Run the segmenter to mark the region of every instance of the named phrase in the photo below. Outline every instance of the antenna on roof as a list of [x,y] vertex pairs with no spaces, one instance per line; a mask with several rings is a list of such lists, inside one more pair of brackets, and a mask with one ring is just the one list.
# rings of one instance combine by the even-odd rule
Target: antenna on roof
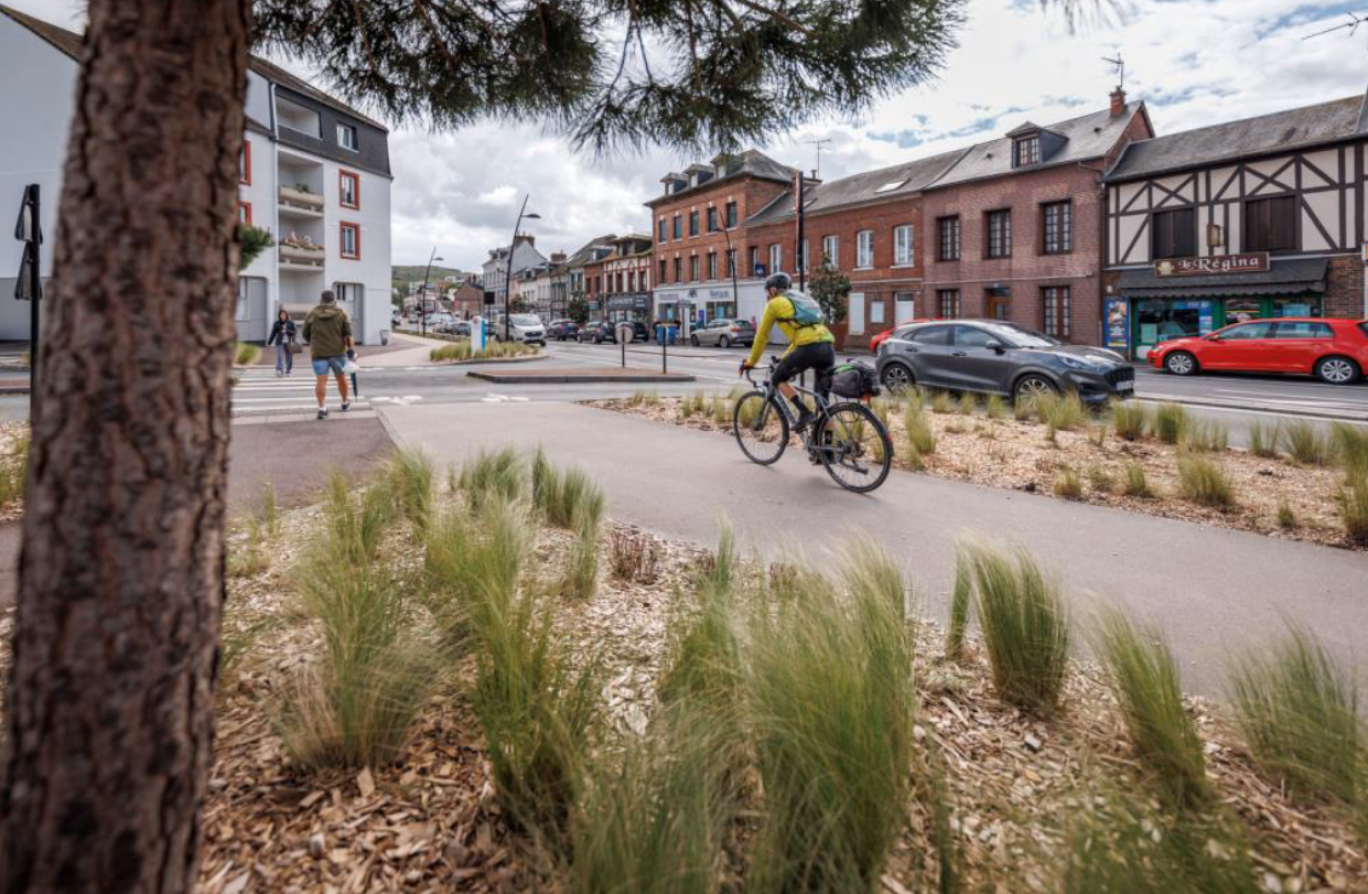
[[1125,65],[1124,60],[1119,50],[1115,58],[1102,57],[1104,61],[1116,67],[1119,81],[1118,89],[1124,90]]
[[816,146],[817,163],[814,173],[814,179],[820,179],[820,162],[822,150],[824,145],[833,141],[831,139],[826,138],[810,141],[809,143]]
[[1345,12],[1350,20],[1349,22],[1326,29],[1303,37],[1304,40],[1326,35],[1342,30],[1348,30],[1351,37],[1355,33],[1359,26],[1368,22],[1368,17],[1361,16],[1351,12]]

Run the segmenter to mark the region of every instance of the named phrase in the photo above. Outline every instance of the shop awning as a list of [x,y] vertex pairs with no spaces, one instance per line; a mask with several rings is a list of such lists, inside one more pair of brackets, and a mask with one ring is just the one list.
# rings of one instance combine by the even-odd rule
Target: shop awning
[[1297,295],[1309,292],[1322,293],[1326,290],[1327,259],[1293,259],[1274,261],[1270,270],[1264,272],[1192,276],[1160,276],[1152,269],[1123,271],[1117,284],[1118,291],[1123,297],[1188,299],[1195,298],[1280,295]]

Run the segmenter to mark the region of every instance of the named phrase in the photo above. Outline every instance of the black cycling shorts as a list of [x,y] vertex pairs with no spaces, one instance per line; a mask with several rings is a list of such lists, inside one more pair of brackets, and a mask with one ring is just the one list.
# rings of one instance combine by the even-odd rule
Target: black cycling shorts
[[816,390],[824,395],[829,385],[830,377],[836,362],[834,347],[831,342],[820,342],[796,347],[779,361],[771,373],[771,381],[777,385],[791,380],[806,370],[816,370]]

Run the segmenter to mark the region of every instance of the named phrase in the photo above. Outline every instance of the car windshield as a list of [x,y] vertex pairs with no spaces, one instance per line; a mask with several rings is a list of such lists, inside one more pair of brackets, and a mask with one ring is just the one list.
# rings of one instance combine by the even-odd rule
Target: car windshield
[[511,316],[511,321],[516,325],[524,327],[533,326],[541,326],[540,318],[535,315],[529,314],[516,314]]
[[978,323],[979,327],[988,331],[1008,344],[1016,347],[1027,348],[1036,348],[1056,346],[1063,344],[1059,340],[1043,334],[1013,324],[994,322],[992,323]]

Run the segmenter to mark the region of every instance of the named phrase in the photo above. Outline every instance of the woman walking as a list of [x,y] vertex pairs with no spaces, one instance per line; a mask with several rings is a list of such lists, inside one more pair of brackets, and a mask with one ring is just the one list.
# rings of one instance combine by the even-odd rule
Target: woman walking
[[292,375],[294,350],[296,346],[296,327],[287,310],[281,309],[269,335],[267,345],[275,344],[276,350],[276,376]]

